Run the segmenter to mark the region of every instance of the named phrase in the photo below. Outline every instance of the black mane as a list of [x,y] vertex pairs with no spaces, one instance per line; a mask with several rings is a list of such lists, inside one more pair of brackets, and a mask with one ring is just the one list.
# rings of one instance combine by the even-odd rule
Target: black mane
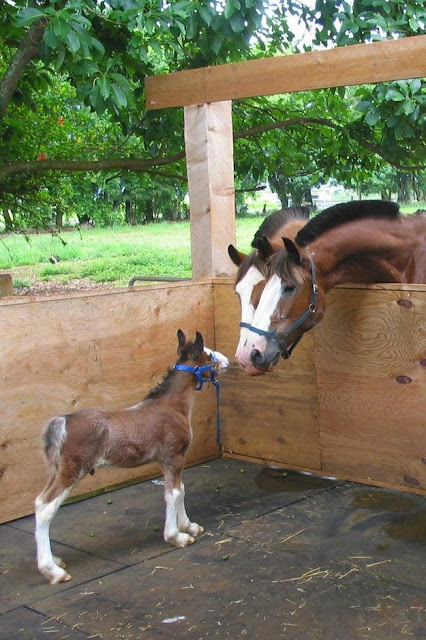
[[300,247],[304,247],[309,244],[325,232],[340,225],[356,220],[366,218],[383,218],[395,220],[399,218],[399,205],[393,202],[378,200],[368,200],[366,201],[354,201],[335,205],[324,210],[306,224],[298,233],[295,238],[296,242]]
[[155,399],[167,392],[170,387],[171,378],[175,375],[176,371],[174,368],[170,368],[167,372],[162,381],[155,387],[150,390],[144,398],[144,400]]
[[[176,374],[176,369],[173,367],[168,369],[162,381],[159,382],[156,387],[152,388],[147,394],[143,400],[156,399],[168,391],[171,385],[171,381]],[[183,346],[179,357],[177,363],[182,364],[188,362],[193,343],[189,341]]]
[[258,239],[263,237],[272,238],[279,229],[286,223],[294,220],[309,219],[310,212],[310,208],[305,206],[294,206],[296,207],[283,208],[266,217],[257,231],[254,236],[251,246],[256,249]]

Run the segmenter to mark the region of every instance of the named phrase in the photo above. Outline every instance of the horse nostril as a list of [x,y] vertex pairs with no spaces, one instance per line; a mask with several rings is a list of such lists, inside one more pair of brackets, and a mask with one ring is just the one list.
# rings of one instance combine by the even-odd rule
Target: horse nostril
[[261,352],[257,349],[253,349],[250,354],[250,359],[253,364],[261,364],[262,360],[262,356]]

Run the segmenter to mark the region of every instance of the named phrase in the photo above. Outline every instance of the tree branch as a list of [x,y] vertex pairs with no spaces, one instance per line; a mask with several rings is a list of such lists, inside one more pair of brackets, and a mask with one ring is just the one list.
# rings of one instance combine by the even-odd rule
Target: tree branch
[[11,62],[0,83],[0,117],[4,114],[14,93],[25,68],[30,61],[39,54],[40,42],[43,36],[48,23],[47,19],[43,17],[33,23],[28,30]]
[[[14,175],[26,173],[35,173],[45,171],[87,171],[92,172],[116,169],[137,172],[156,173],[156,168],[165,166],[182,160],[186,153],[182,151],[172,156],[153,159],[120,158],[97,160],[55,160],[19,161],[0,166],[0,181]],[[300,116],[284,121],[269,124],[241,131],[234,133],[234,140],[255,136],[274,129],[284,129],[296,125],[316,124],[338,130],[340,126],[327,119]],[[359,144],[381,157],[394,168],[401,171],[419,171],[426,170],[426,165],[406,165],[388,160],[379,147],[365,140],[356,140]],[[161,174],[174,179],[186,180],[185,176],[178,174]]]
[[27,173],[35,173],[49,170],[58,171],[87,171],[94,172],[102,170],[117,169],[134,171],[135,172],[145,172],[156,167],[164,166],[178,161],[186,157],[183,151],[173,156],[159,159],[146,160],[133,158],[118,158],[98,160],[41,160],[24,162],[24,161],[15,162],[0,166],[0,181],[13,175]]

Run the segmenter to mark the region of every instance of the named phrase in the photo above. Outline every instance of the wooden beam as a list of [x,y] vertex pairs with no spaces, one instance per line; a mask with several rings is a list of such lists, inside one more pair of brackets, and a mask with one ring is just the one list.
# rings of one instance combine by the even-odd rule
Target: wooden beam
[[148,110],[268,95],[339,86],[354,85],[420,77],[426,76],[426,35],[396,39],[319,51],[315,51],[272,58],[253,60],[178,72],[166,75],[147,77],[145,81]]
[[185,107],[185,139],[190,207],[192,262],[194,278],[218,276],[229,276],[235,274],[235,268],[228,256],[227,248],[230,243],[235,244],[235,202],[232,117],[231,101],[211,104],[197,105]]

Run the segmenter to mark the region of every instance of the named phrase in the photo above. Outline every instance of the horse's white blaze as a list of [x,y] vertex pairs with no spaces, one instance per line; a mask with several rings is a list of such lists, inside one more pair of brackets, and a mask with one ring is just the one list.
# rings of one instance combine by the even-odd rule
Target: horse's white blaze
[[[237,284],[235,289],[240,298],[241,312],[241,322],[252,323],[253,318],[255,313],[255,309],[251,301],[253,289],[258,283],[265,279],[262,273],[256,268],[256,267],[251,266],[245,275]],[[250,333],[248,329],[242,327],[240,330],[240,337],[235,356],[239,361],[244,351],[244,348]]]
[[[278,275],[274,274],[268,281],[263,291],[258,305],[251,322],[252,326],[268,332],[271,322],[271,318],[277,306],[281,296],[281,280]],[[250,354],[253,349],[256,349],[263,353],[266,342],[265,337],[259,335],[248,329],[247,330],[247,337],[238,357],[240,364],[246,368],[250,363]]]

